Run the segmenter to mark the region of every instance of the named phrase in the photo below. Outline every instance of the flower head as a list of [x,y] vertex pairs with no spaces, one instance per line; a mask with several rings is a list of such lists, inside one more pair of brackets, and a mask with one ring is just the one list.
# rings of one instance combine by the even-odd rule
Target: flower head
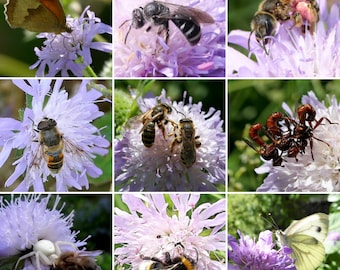
[[[56,244],[64,242],[60,246],[61,252],[70,251],[70,247],[73,247],[73,250],[86,245],[86,239],[82,241],[77,241],[76,238],[78,232],[72,231],[74,212],[73,210],[69,215],[65,216],[62,212],[64,205],[60,205],[60,197],[56,196],[54,204],[51,210],[48,206],[51,196],[43,197],[39,195],[34,195],[30,196],[25,196],[13,197],[9,202],[0,196],[0,216],[2,223],[0,227],[0,231],[2,236],[0,242],[0,255],[2,258],[16,255],[25,257],[21,254],[29,254],[32,249],[39,241],[44,240],[48,243]],[[31,258],[37,255],[33,253],[26,259],[21,259],[25,261],[24,270],[33,269],[42,270],[46,270],[50,269],[51,265],[47,265],[43,262],[40,262],[40,267],[36,264],[37,260]]]
[[[90,122],[103,115],[94,103],[102,94],[94,89],[87,90],[88,81],[84,80],[73,97],[69,98],[67,90],[61,89],[63,80],[56,80],[52,89],[51,80],[13,80],[15,84],[27,94],[32,96],[32,107],[24,110],[22,122],[11,118],[0,118],[1,131],[0,136],[0,142],[2,149],[0,156],[0,167],[7,159],[12,149],[23,149],[22,157],[14,162],[15,170],[6,182],[6,186],[12,185],[19,176],[25,173],[23,181],[16,187],[15,191],[28,191],[32,185],[35,191],[44,191],[43,183],[47,181],[50,175],[56,178],[56,191],[67,191],[68,186],[80,189],[84,186],[89,187],[87,176],[98,177],[103,172],[94,165],[92,159],[96,154],[103,155],[107,154],[108,141],[100,135],[99,130]],[[48,127],[46,133],[41,132],[45,130],[39,126],[50,122],[54,123]],[[57,169],[50,168],[56,165]]]
[[[145,190],[151,191],[156,190],[216,190],[215,184],[223,184],[225,180],[225,135],[222,129],[223,122],[220,118],[220,112],[212,108],[206,113],[202,111],[202,103],[194,104],[189,96],[189,103],[170,101],[164,89],[158,98],[151,98],[139,99],[138,103],[142,112],[147,113],[160,103],[168,105],[172,110],[166,117],[168,123],[163,125],[164,131],[155,124],[155,139],[151,147],[146,147],[142,141],[143,120],[141,115],[131,120],[123,135],[123,139],[115,142],[115,185],[122,190],[138,191]],[[189,125],[194,131],[187,143],[191,146],[189,150],[183,149],[183,142],[175,139],[183,138],[180,119],[188,119],[192,121]],[[184,157],[184,152],[191,156],[196,155],[195,159]],[[189,164],[185,160],[190,160]]]
[[[169,4],[164,2],[165,6],[169,5],[170,11],[176,10],[176,13],[181,13],[181,9],[185,9],[188,7],[198,9],[210,15],[214,19],[215,23],[206,23],[200,24],[202,34],[199,43],[193,46],[188,41],[184,33],[169,19],[169,38],[167,39],[164,34],[166,30],[159,32],[162,26],[153,24],[152,22],[145,22],[145,26],[139,29],[134,28],[131,21],[133,9],[137,9],[145,6],[148,2],[143,0],[135,1],[133,6],[128,1],[119,1],[115,0],[115,31],[116,35],[115,40],[115,77],[146,77],[150,76],[154,77],[203,76],[225,76],[225,0],[216,0],[212,6],[207,0],[199,0],[188,3],[178,0],[174,0]],[[197,20],[204,20],[203,15],[197,15]],[[189,12],[185,10],[182,13],[186,14]],[[189,19],[185,23],[190,24]]]
[[[129,213],[116,208],[114,218],[115,244],[123,245],[115,250],[117,264],[131,264],[132,269],[137,269],[145,257],[154,257],[164,260],[165,254],[169,254],[172,259],[179,256],[185,256],[188,258],[192,258],[198,270],[204,269],[211,270],[217,270],[226,268],[221,262],[210,259],[209,252],[225,251],[225,233],[224,228],[226,220],[225,211],[225,199],[221,199],[214,203],[205,203],[197,206],[200,195],[174,194],[169,195],[168,201],[162,194],[154,194],[150,195],[122,195],[123,202],[129,207]],[[169,203],[173,204],[173,211],[177,213],[169,215]],[[210,234],[204,234],[206,230],[210,231]]]
[[[317,191],[321,192],[324,191],[331,192],[340,190],[340,186],[339,181],[340,177],[339,170],[340,151],[337,134],[340,132],[340,107],[334,95],[331,99],[329,108],[324,103],[318,100],[313,92],[309,92],[308,95],[302,97],[302,104],[310,104],[316,111],[315,121],[321,120],[320,124],[316,126],[317,121],[313,125],[312,135],[303,153],[299,153],[296,158],[285,157],[282,166],[272,166],[271,161],[266,161],[265,164],[255,170],[258,174],[265,173],[269,173],[264,182],[256,191],[287,191],[291,192],[295,191]],[[295,118],[292,112],[285,103],[283,106],[290,118]]]
[[97,42],[93,41],[95,35],[107,33],[108,34],[112,34],[112,27],[101,22],[100,18],[95,17],[94,12],[90,11],[88,6],[83,12],[79,18],[73,18],[67,17],[66,24],[72,31],[69,33],[65,32],[61,34],[47,33],[42,33],[37,36],[39,38],[46,38],[43,49],[35,48],[36,55],[40,58],[38,61],[30,67],[32,69],[37,68],[37,76],[41,76],[52,77],[60,73],[62,77],[73,76],[83,77],[85,73],[85,69],[91,65],[92,63],[91,49],[93,49],[109,53],[112,51],[112,44],[107,42]]
[[328,233],[326,241],[332,242],[333,245],[337,245],[340,241],[340,232],[338,232],[332,231],[334,232],[330,232]]
[[290,259],[291,249],[283,248],[279,250],[274,249],[275,244],[273,244],[272,236],[272,232],[268,230],[260,233],[259,238],[257,242],[249,236],[244,236],[239,230],[238,232],[240,239],[238,240],[232,236],[228,234],[228,246],[229,244],[228,256],[232,263],[233,269],[252,270],[280,270],[287,269],[294,270],[296,269],[291,258]]
[[[256,39],[254,34],[250,37],[250,32],[246,31],[236,30],[231,31],[228,37],[228,41],[232,44],[238,45],[248,50],[248,40],[250,39],[249,57],[253,54],[257,59],[254,61],[233,48],[228,47],[229,63],[229,68],[228,72],[229,76],[248,77],[337,77],[340,73],[340,39],[337,37],[340,30],[340,22],[339,3],[334,3],[329,12],[327,12],[327,0],[319,0],[320,12],[320,19],[317,24],[314,34],[307,30],[303,34],[301,28],[295,27],[292,21],[288,21],[280,24],[277,33],[272,37],[268,38],[268,43],[264,45],[266,49]],[[299,4],[303,4],[301,0]]]

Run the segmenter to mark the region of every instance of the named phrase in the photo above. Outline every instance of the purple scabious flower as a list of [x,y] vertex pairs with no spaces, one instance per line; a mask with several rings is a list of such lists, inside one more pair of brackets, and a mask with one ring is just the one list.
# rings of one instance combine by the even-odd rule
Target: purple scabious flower
[[165,134],[164,138],[161,131],[156,124],[156,134],[154,143],[151,147],[147,147],[143,144],[140,131],[143,126],[140,115],[130,120],[123,134],[123,139],[115,141],[115,186],[122,191],[164,191],[168,190],[179,191],[195,191],[206,190],[211,191],[216,190],[216,184],[225,184],[225,134],[222,129],[223,121],[220,117],[220,112],[211,107],[208,112],[202,112],[202,103],[194,104],[189,96],[189,103],[185,105],[184,101],[176,102],[166,98],[166,92],[164,89],[158,98],[146,98],[137,100],[142,112],[146,112],[158,104],[163,103],[170,105],[172,107],[172,111],[167,118],[178,124],[182,118],[188,118],[192,120],[195,130],[195,136],[199,136],[199,140],[201,144],[200,148],[195,148],[196,152],[196,160],[192,166],[186,168],[181,159],[181,143],[172,145],[175,138],[174,134],[175,130],[173,124],[169,123],[165,126]]
[[[51,198],[51,195],[44,197],[37,195],[20,196],[16,197],[13,196],[9,202],[0,196],[0,216],[1,222],[0,231],[1,235],[0,244],[0,257],[3,258],[14,256],[20,257],[31,252],[33,247],[41,240],[46,240],[51,243],[55,244],[63,242],[68,244],[64,245],[60,245],[61,252],[70,251],[70,247],[78,248],[86,245],[86,239],[77,242],[76,237],[78,233],[72,230],[74,214],[74,210],[66,216],[61,212],[65,204],[60,205],[60,197],[56,195],[53,207],[48,209],[48,204]],[[21,269],[28,270],[49,270],[52,266],[44,264],[40,259],[40,268],[36,263],[36,258],[37,254],[32,254],[24,260],[25,266]]]
[[[284,157],[283,166],[272,166],[271,162],[265,161],[264,164],[255,170],[257,174],[269,173],[264,182],[257,190],[261,192],[269,191],[304,192],[331,192],[340,191],[340,166],[339,162],[340,158],[340,145],[338,141],[338,135],[340,131],[340,106],[334,95],[330,100],[330,106],[326,107],[324,102],[320,102],[311,90],[308,94],[302,97],[302,104],[311,104],[316,112],[316,121],[326,116],[334,125],[325,120],[313,131],[313,148],[312,148],[314,160],[313,160],[309,141],[304,154],[297,154],[298,161],[293,158]],[[288,107],[284,102],[283,108],[291,118],[296,118]]]
[[[11,118],[0,118],[0,144],[2,148],[0,155],[0,167],[4,164],[13,149],[23,150],[22,156],[13,163],[15,170],[5,183],[6,187],[11,186],[25,172],[24,178],[14,191],[28,191],[32,186],[34,191],[44,191],[44,184],[50,175],[56,179],[56,191],[67,191],[68,187],[75,187],[76,189],[89,188],[87,176],[96,177],[102,174],[102,170],[95,166],[92,159],[97,155],[104,155],[108,153],[109,142],[101,136],[99,130],[92,124],[93,120],[104,115],[94,103],[102,94],[93,88],[87,89],[89,81],[82,81],[76,93],[69,99],[67,90],[61,89],[63,80],[56,80],[52,88],[50,80],[42,80],[33,79],[29,80],[13,80],[13,83],[28,95],[32,96],[32,108],[25,108],[22,122]],[[44,152],[44,145],[40,143],[41,139],[37,125],[45,118],[55,120],[57,130],[63,137],[58,144],[61,148],[64,155],[62,167],[57,173],[51,171],[47,166],[46,156]],[[56,153],[60,148],[51,151]]]
[[[340,40],[339,36],[340,28],[340,20],[339,3],[334,3],[328,13],[326,0],[318,1],[320,8],[320,19],[317,24],[315,33],[311,34],[307,29],[304,35],[301,28],[293,27],[293,21],[281,23],[277,33],[274,37],[270,37],[270,41],[266,45],[267,54],[257,41],[254,34],[250,37],[250,47],[249,58],[232,47],[228,47],[228,76],[243,77],[340,77]],[[250,35],[250,31],[232,30],[228,36],[229,43],[238,45],[248,50],[248,40]],[[251,54],[255,56],[255,61],[250,58]]]
[[[120,265],[128,264],[131,265],[131,269],[139,269],[138,266],[143,262],[145,257],[153,257],[164,260],[165,253],[169,253],[171,258],[177,257],[182,255],[192,258],[196,264],[197,270],[216,270],[225,269],[225,265],[222,262],[210,259],[209,252],[225,252],[225,229],[226,216],[225,211],[226,203],[226,199],[221,199],[214,203],[205,203],[197,205],[200,195],[194,194],[171,194],[165,197],[163,194],[123,194],[122,199],[129,209],[129,213],[115,207],[114,224],[115,244],[120,246],[115,249],[116,263]],[[209,234],[203,233],[209,230]],[[168,214],[171,212],[177,214]]]
[[228,268],[231,266],[230,270],[231,269],[248,270],[289,270],[296,270],[293,261],[290,257],[291,252],[292,253],[291,249],[285,248],[278,250],[274,249],[275,244],[273,243],[272,236],[272,232],[268,230],[260,233],[259,238],[257,242],[249,236],[244,236],[239,230],[238,232],[240,239],[238,240],[232,236],[228,234],[228,258],[233,263],[229,263]]
[[39,38],[46,38],[44,45],[41,49],[35,47],[35,52],[39,59],[39,60],[30,67],[31,70],[37,68],[36,75],[40,77],[53,77],[59,74],[63,77],[73,76],[80,77],[92,75],[91,71],[87,70],[92,63],[91,49],[111,53],[112,49],[112,44],[108,42],[101,42],[93,41],[96,35],[106,33],[112,35],[112,27],[101,22],[101,20],[95,16],[94,12],[90,11],[88,5],[79,18],[66,17],[66,24],[72,29],[72,33],[63,32],[62,34],[46,33],[42,33],[37,36]]
[[[173,0],[169,2],[173,4],[187,6],[199,9],[209,14],[215,21],[215,23],[209,24],[202,24],[201,29],[202,35],[199,43],[195,46],[191,46],[182,32],[170,20],[169,25],[169,35],[168,44],[166,44],[164,35],[157,33],[159,26],[153,25],[150,31],[146,30],[150,24],[148,21],[143,28],[135,29],[133,26],[126,39],[131,23],[133,9],[146,6],[145,5],[151,1],[142,0],[134,1],[132,6],[130,1],[121,1],[115,0],[115,20],[114,24],[115,34],[115,77],[185,77],[189,76],[194,77],[200,76],[219,77],[225,77],[225,13],[226,5],[224,0],[216,0],[212,6],[208,0],[193,0],[184,2],[180,0]],[[169,9],[174,10],[173,5]]]
[[338,244],[340,241],[340,232],[332,231],[333,232],[329,232],[327,236],[327,239],[324,241],[327,241],[332,242],[332,243],[334,246]]

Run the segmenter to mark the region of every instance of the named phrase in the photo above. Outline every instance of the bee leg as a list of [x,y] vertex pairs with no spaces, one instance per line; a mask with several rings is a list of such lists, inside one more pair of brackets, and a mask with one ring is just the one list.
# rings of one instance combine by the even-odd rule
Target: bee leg
[[168,122],[162,123],[164,122],[159,122],[158,125],[159,129],[163,132],[162,133],[164,140],[166,140],[165,133],[165,126],[164,125]]
[[165,43],[168,44],[169,34],[169,22],[167,21],[159,27],[157,34],[159,35],[163,32],[165,31]]
[[175,138],[172,142],[170,150],[171,150],[171,154],[173,151],[173,149],[176,144],[180,144],[182,141],[182,139],[175,134],[174,133]]
[[201,142],[199,141],[195,141],[195,147],[198,148],[201,146]]

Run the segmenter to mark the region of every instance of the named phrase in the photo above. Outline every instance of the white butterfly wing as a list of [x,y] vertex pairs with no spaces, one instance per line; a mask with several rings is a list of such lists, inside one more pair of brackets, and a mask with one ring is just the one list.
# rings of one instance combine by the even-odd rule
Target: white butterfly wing
[[323,213],[317,213],[293,222],[284,232],[280,231],[277,231],[276,234],[281,244],[288,246],[292,249],[295,260],[295,265],[298,270],[315,270],[317,266],[319,266],[324,259],[325,253],[325,249],[323,243],[327,236],[329,220],[327,215]]

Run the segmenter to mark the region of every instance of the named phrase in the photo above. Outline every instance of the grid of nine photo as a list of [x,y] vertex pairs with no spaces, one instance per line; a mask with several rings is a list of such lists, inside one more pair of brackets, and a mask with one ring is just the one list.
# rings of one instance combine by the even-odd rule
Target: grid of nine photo
[[126,1],[44,0],[7,0],[2,26],[7,38],[0,47],[4,57],[0,69],[2,77],[13,76],[12,80],[1,78],[0,103],[0,180],[2,187],[0,215],[5,221],[0,227],[3,237],[0,243],[0,269],[72,270],[77,269],[141,269],[178,270],[209,269],[337,269],[338,243],[337,207],[339,199],[337,133],[340,123],[338,111],[339,82],[335,80],[340,72],[339,2],[322,0],[268,0],[251,3],[244,1],[215,1],[212,6],[205,0]]

